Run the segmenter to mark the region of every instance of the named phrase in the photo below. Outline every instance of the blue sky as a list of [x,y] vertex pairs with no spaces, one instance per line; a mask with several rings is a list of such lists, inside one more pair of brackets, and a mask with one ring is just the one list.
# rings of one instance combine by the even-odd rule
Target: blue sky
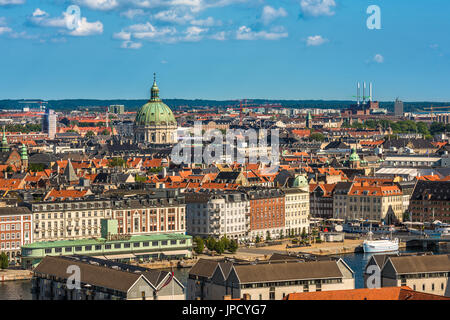
[[[384,101],[393,101],[397,96],[406,101],[450,101],[450,18],[450,1],[438,0],[221,0],[0,0],[0,99],[32,98],[53,99],[76,98],[111,99],[116,98],[143,99],[148,97],[154,71],[157,75],[162,98],[215,99],[267,98],[272,99],[329,99],[350,100],[355,94],[357,81],[374,82],[374,99]],[[381,30],[369,30],[365,24],[369,15],[365,12],[369,5],[378,5],[381,10]],[[71,27],[71,16],[65,12],[70,5],[78,5],[82,19]]]

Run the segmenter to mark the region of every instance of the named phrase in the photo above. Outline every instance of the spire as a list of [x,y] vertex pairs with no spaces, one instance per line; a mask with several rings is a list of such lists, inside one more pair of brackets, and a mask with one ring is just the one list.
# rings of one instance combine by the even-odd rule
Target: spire
[[154,73],[154,80],[153,84],[151,88],[151,101],[161,101],[159,97],[159,89],[156,82],[156,73]]
[[1,152],[7,152],[9,151],[9,147],[8,142],[6,136],[5,126],[3,126],[3,134],[2,141],[0,149],[1,149]]
[[28,160],[27,148],[26,147],[24,143],[22,143],[21,150],[21,160]]
[[69,183],[72,182],[78,181],[79,180],[76,174],[72,164],[70,160],[70,158],[66,167],[63,174],[66,178]]

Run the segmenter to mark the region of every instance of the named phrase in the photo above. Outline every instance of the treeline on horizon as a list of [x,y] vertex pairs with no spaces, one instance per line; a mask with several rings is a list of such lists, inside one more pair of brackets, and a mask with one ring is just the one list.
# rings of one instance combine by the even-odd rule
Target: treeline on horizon
[[[137,100],[117,99],[104,100],[90,99],[66,99],[64,100],[48,100],[47,106],[52,109],[58,111],[76,110],[81,107],[105,107],[116,104],[120,105],[124,105],[127,111],[136,111],[149,100],[141,99]],[[302,108],[339,109],[348,108],[350,105],[355,104],[355,101],[335,100],[275,100],[253,99],[248,103],[255,104],[278,104],[288,108]],[[207,100],[197,99],[193,100],[183,99],[164,99],[164,102],[175,111],[179,107],[188,107],[192,108],[209,106],[210,107],[215,107],[238,106],[239,103],[235,100]],[[414,112],[423,111],[422,109],[427,107],[448,106],[450,102],[404,102],[404,112]],[[35,100],[0,100],[0,109],[21,109],[25,106],[36,108],[40,106],[37,104],[19,104],[20,101],[40,101],[39,99]],[[394,106],[394,102],[380,102],[380,107],[393,112]]]

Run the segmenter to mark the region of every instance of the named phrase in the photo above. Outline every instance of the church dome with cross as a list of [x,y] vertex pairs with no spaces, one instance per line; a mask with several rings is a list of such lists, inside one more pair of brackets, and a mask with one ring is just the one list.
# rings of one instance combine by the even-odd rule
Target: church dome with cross
[[151,88],[151,96],[149,101],[141,107],[136,116],[134,124],[135,126],[135,140],[140,143],[159,144],[171,144],[176,142],[176,135],[177,123],[171,109],[167,105],[163,103],[159,96],[159,89],[156,83],[156,77],[155,75],[153,85]]

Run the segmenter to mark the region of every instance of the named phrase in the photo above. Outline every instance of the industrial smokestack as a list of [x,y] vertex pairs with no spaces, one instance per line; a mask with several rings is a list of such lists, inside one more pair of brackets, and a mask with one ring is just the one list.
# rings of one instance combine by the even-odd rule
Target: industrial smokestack
[[363,98],[362,96],[363,100],[363,104],[365,104],[366,100],[365,94],[366,84],[364,80],[363,85]]
[[373,100],[373,87],[372,82],[370,82],[369,89],[369,101],[372,102]]
[[358,81],[357,86],[357,104],[359,107],[360,101],[360,84]]

